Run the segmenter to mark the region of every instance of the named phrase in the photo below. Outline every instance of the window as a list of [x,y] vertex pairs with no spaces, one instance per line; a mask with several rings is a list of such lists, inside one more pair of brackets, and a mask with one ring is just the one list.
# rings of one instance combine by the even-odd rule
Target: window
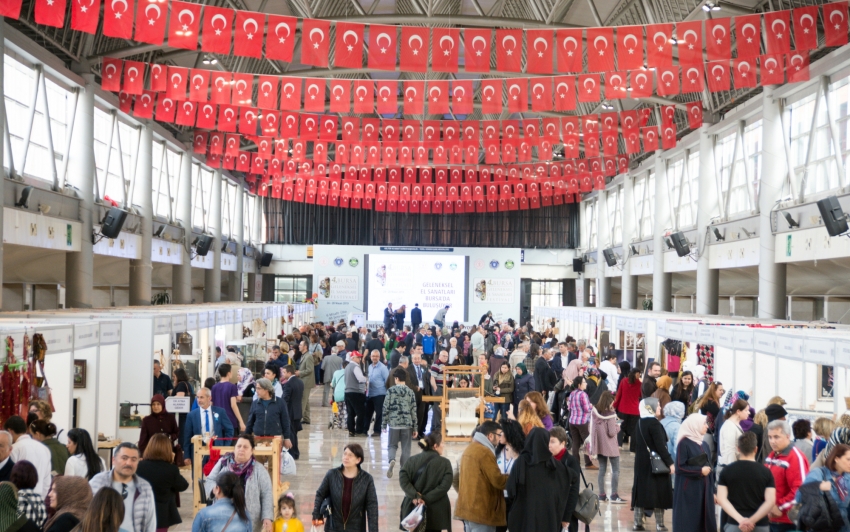
[[850,132],[850,109],[848,109],[850,102],[850,78],[846,77],[833,83],[830,87],[830,108],[837,123],[837,128],[842,152],[845,174],[845,183],[847,182],[848,168],[848,164],[850,164]]
[[228,179],[222,178],[222,204],[221,208],[222,214],[221,224],[222,230],[222,235],[233,238],[234,231],[232,224],[235,218],[233,209],[236,195],[235,187],[231,186]]
[[[819,103],[816,117],[815,111],[817,92],[789,105],[790,125],[791,163],[794,167],[798,186],[805,180],[803,188],[803,197],[840,187],[839,183],[827,118],[827,111],[823,101]],[[833,90],[833,101],[842,99],[842,94],[846,90]],[[811,144],[811,151],[809,155],[810,136],[813,132],[814,140]],[[801,191],[797,189],[792,192],[796,197]],[[814,130],[811,129],[814,116]],[[805,165],[808,158],[808,166]]]
[[[97,190],[102,198],[107,196],[114,201],[123,203],[125,199],[125,191],[122,173],[125,181],[129,183],[132,177],[132,162],[131,151],[132,147],[139,146],[137,140],[139,132],[130,126],[118,120],[117,125],[117,135],[113,136],[113,115],[96,107],[94,117],[94,145],[95,163],[97,170]],[[108,148],[111,140],[112,147],[111,154]],[[118,150],[120,137],[121,152]],[[109,167],[106,172],[107,158]]]
[[687,168],[684,168],[685,158],[681,158],[669,165],[667,173],[668,183],[672,183],[671,192],[671,203],[674,207],[673,211],[676,218],[676,226],[680,228],[687,228],[696,225],[696,199],[698,191],[699,163],[699,151],[694,151],[688,154],[688,161]]
[[213,173],[197,164],[193,165],[193,173],[192,182],[193,212],[192,223],[194,227],[202,228],[206,231],[207,225],[207,217],[211,203]]
[[610,227],[609,228],[613,236],[611,244],[616,245],[622,244],[623,240],[622,215],[623,210],[621,205],[622,191],[622,185],[608,192],[607,210]]
[[275,276],[275,302],[302,302],[310,297],[310,292],[312,289],[312,276]]
[[[718,140],[715,150],[715,157],[720,160],[718,165],[721,189],[721,201],[726,207],[726,215],[732,215],[752,211],[753,207],[747,181],[747,170],[743,165],[744,156],[742,145],[747,143],[739,143],[737,129],[734,129]],[[731,175],[733,171],[733,161],[734,163],[734,175]]]
[[641,239],[646,238],[652,235],[653,227],[653,211],[655,203],[655,178],[653,170],[636,178],[634,190],[635,194],[635,212],[639,220],[639,226],[638,237]]
[[758,195],[761,172],[762,150],[762,142],[763,138],[762,131],[762,121],[759,120],[745,127],[744,139],[745,141],[747,160],[747,170],[749,179],[753,187],[753,197],[758,199]]
[[539,281],[531,280],[531,308],[548,306],[549,307],[559,307],[563,305],[563,281]]
[[[13,160],[17,172],[21,172],[24,144],[24,138],[29,118],[29,110],[34,93],[39,91],[26,163],[23,173],[53,183],[53,169],[48,156],[48,145],[47,130],[44,118],[45,104],[36,82],[36,70],[6,55],[4,59],[4,91],[6,110],[12,149]],[[67,130],[66,121],[73,104],[68,105],[68,99],[72,97],[68,91],[48,79],[46,83],[47,105],[49,113],[56,168],[57,173],[61,171],[61,167],[64,156]]]
[[165,147],[165,158],[163,158],[164,143],[154,141],[152,149],[152,168],[153,202],[154,214],[172,220],[174,216],[175,202],[178,195],[179,175],[182,155]]
[[585,219],[588,227],[586,249],[595,249],[597,246],[597,242],[598,222],[596,217],[597,215],[597,201],[586,203],[586,214]]

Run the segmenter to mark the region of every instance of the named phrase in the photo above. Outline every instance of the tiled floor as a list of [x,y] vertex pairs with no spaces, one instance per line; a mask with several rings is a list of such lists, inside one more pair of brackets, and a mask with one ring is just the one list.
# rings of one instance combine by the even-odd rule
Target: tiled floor
[[[316,388],[311,398],[313,423],[305,426],[299,434],[301,457],[297,464],[297,474],[289,480],[297,503],[298,515],[309,531],[315,493],[327,469],[340,466],[342,447],[352,440],[363,445],[366,457],[362,468],[372,474],[375,480],[380,507],[379,528],[383,531],[398,530],[400,506],[404,496],[397,479],[398,467],[392,480],[386,477],[387,463],[385,458],[387,441],[387,436],[349,438],[346,430],[327,430],[331,413],[330,408],[320,407],[321,389]],[[628,504],[614,505],[603,503],[601,507],[602,514],[596,518],[589,528],[593,531],[622,531],[631,530],[632,514]],[[620,493],[624,499],[631,499],[633,455],[625,451],[621,458]],[[192,519],[191,490],[180,497],[184,502],[180,510],[184,522],[170,530],[190,531]],[[462,443],[448,443],[446,455],[454,464],[468,444]],[[587,481],[597,485],[597,471],[590,471],[585,474]],[[454,521],[452,531],[463,531],[461,521]],[[665,516],[666,525],[671,528],[672,512],[668,511]],[[453,509],[457,494],[453,489],[449,493]],[[647,530],[654,530],[654,520],[649,520]],[[610,476],[609,472],[606,491],[610,496]],[[414,445],[414,454],[419,449]]]

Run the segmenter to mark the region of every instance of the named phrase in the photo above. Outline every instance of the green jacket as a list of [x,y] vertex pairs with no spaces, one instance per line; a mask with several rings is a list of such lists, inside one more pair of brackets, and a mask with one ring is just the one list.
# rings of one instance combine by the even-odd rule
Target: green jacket
[[388,389],[383,405],[382,429],[389,427],[396,428],[411,428],[415,427],[417,422],[416,407],[416,400],[414,392],[407,386],[403,384],[393,386]]
[[[447,458],[437,455],[436,451],[426,451],[413,456],[405,463],[400,472],[399,477],[400,485],[405,494],[401,509],[400,519],[404,519],[413,508],[411,501],[420,496],[425,501],[426,507],[427,530],[452,530],[452,515],[448,492],[452,484],[453,471],[451,462]],[[413,478],[425,462],[431,460],[417,480],[415,488],[412,482]]]

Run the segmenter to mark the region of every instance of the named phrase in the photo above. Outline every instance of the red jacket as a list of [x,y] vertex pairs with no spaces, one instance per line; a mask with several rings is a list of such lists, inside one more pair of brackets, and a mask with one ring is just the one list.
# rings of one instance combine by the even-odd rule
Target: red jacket
[[771,452],[765,461],[765,465],[769,468],[774,477],[776,493],[776,504],[783,512],[782,516],[778,518],[770,517],[770,522],[792,524],[787,515],[787,511],[793,504],[798,489],[803,483],[809,471],[808,462],[802,452],[790,443],[788,447],[780,453]]
[[642,398],[641,391],[642,382],[636,379],[634,384],[630,384],[628,379],[624,379],[619,385],[613,405],[614,410],[623,414],[634,415],[639,415],[639,403]]

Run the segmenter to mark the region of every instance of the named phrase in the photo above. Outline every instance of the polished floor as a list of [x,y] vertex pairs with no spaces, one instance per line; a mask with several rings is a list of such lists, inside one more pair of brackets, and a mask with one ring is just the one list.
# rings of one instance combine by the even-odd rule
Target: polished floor
[[[312,425],[304,425],[304,430],[299,433],[301,456],[297,463],[297,474],[289,479],[297,505],[298,515],[309,532],[315,493],[326,471],[341,464],[342,449],[350,440],[359,443],[364,447],[365,455],[363,469],[374,476],[379,503],[379,529],[383,531],[399,530],[399,509],[404,496],[398,482],[398,466],[392,479],[386,478],[387,466],[386,455],[387,435],[349,438],[347,431],[343,429],[327,429],[332,409],[320,405],[322,395],[321,388],[315,388],[311,397]],[[632,529],[632,514],[628,504],[616,505],[601,503],[601,513],[590,526],[590,531],[626,531]],[[620,496],[628,501],[631,497],[633,454],[626,452],[621,455]],[[184,502],[180,510],[184,523],[170,529],[178,531],[190,531],[192,520],[191,490],[180,497]],[[455,463],[466,447],[467,443],[449,443],[446,447],[446,456]],[[588,482],[597,485],[597,471],[589,471],[584,474]],[[460,521],[453,521],[453,532],[463,532],[463,526]],[[668,511],[665,516],[666,525],[671,528],[672,512]],[[453,489],[449,493],[453,509],[457,494]],[[647,523],[647,530],[654,530],[655,524],[653,519]],[[606,493],[610,494],[610,471],[606,483]],[[419,450],[414,444],[414,454]]]

